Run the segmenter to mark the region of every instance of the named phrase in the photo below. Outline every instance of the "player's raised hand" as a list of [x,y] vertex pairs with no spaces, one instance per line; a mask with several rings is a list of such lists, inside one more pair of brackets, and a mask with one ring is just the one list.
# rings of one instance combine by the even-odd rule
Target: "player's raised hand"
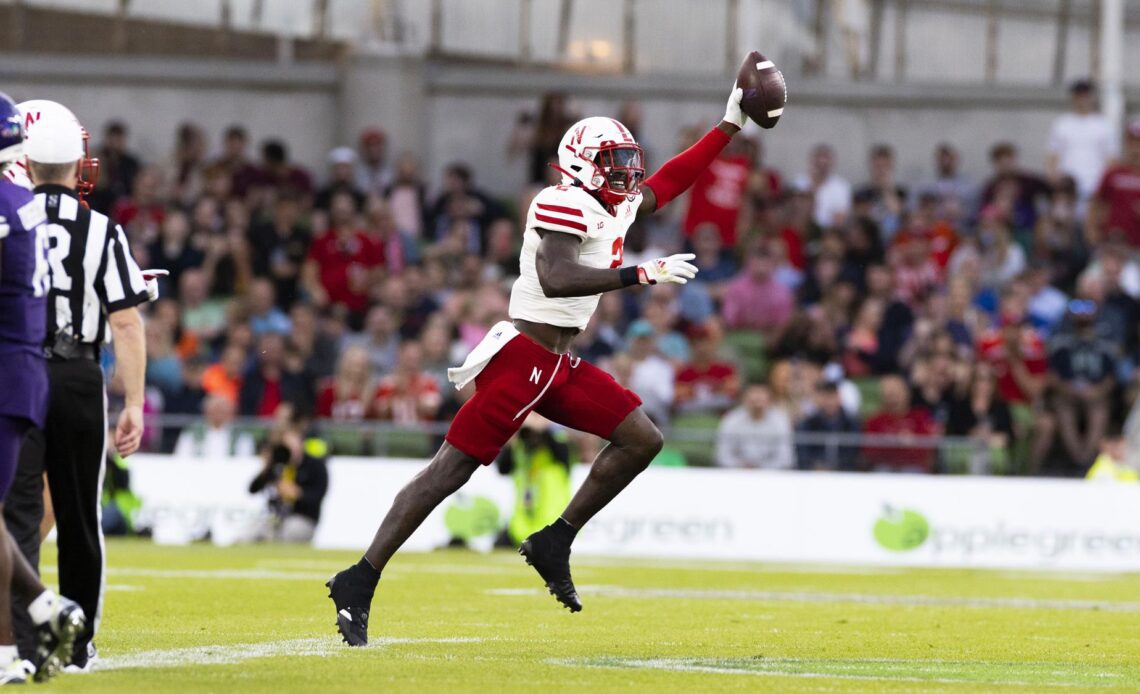
[[126,406],[122,411],[119,416],[115,433],[115,446],[118,453],[124,457],[131,455],[139,449],[144,428],[142,408],[137,406]]
[[638,277],[641,285],[650,285],[665,283],[685,284],[696,276],[698,268],[689,262],[695,259],[695,254],[689,253],[682,253],[669,256],[644,263],[638,266]]
[[741,104],[743,97],[743,89],[734,81],[728,100],[725,114],[722,120],[739,128],[743,128],[746,117],[742,110]]

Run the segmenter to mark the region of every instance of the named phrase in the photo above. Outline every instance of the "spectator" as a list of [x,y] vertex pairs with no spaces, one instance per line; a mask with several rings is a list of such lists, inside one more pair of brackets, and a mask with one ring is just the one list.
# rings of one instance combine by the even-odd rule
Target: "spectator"
[[505,532],[511,546],[518,546],[530,535],[556,520],[571,498],[572,490],[570,472],[572,458],[567,434],[562,428],[532,411],[526,417],[518,433],[498,455],[495,462],[500,474],[512,476],[515,488],[515,505]]
[[321,516],[321,506],[328,489],[329,479],[327,467],[328,445],[321,439],[304,435],[308,422],[287,406],[281,418],[286,420],[275,427],[262,451],[263,469],[251,483],[250,494],[266,494],[271,516],[258,533],[256,539],[295,543],[307,543],[312,541]]
[[123,226],[133,246],[152,243],[157,237],[166,213],[166,206],[160,194],[163,183],[162,171],[156,167],[144,167],[134,179],[130,197],[118,198],[112,207],[111,218]]
[[451,234],[459,234],[462,253],[481,254],[485,245],[483,234],[493,220],[503,215],[500,207],[486,194],[475,187],[472,172],[466,164],[454,163],[445,168],[441,192],[430,213],[432,237],[437,241],[441,241]]
[[411,152],[406,152],[396,160],[394,178],[391,185],[387,190],[387,200],[395,226],[400,233],[416,241],[423,239],[427,206],[427,187],[423,180],[418,159]]
[[334,195],[338,193],[346,193],[352,197],[357,212],[362,212],[366,196],[357,185],[355,178],[356,153],[351,147],[339,147],[332,150],[328,155],[329,167],[329,181],[316,194],[314,201],[314,208],[326,212],[330,211]]
[[368,293],[384,263],[383,246],[360,228],[352,196],[342,191],[333,195],[329,228],[315,239],[309,249],[302,271],[302,282],[307,292],[318,307],[339,307],[347,312],[349,326],[356,329],[361,327],[369,302]]
[[748,186],[748,194],[755,200],[774,201],[783,191],[783,183],[781,175],[777,169],[765,165],[763,139],[753,136],[741,140],[750,164],[750,172]]
[[291,330],[291,322],[285,313],[277,306],[274,286],[268,279],[258,278],[251,285],[249,295],[249,307],[250,313],[249,324],[255,336],[259,336],[270,333],[282,335],[288,334]]
[[744,390],[740,405],[727,413],[718,427],[716,446],[716,464],[721,467],[742,468],[779,469],[787,470],[796,467],[793,452],[793,427],[787,413],[780,408],[771,406],[768,388],[762,385],[752,385]]
[[976,208],[974,184],[960,172],[960,154],[950,143],[942,142],[935,148],[935,174],[933,178],[921,184],[913,193],[916,197],[925,194],[933,194],[937,199],[936,218],[954,223],[971,215]]
[[214,166],[230,179],[228,189],[233,196],[244,199],[251,188],[255,186],[259,178],[259,171],[250,160],[248,154],[248,148],[249,138],[246,129],[240,125],[231,125],[226,130],[223,136],[223,154],[214,162]]
[[794,297],[791,291],[774,278],[775,267],[771,255],[766,247],[761,246],[746,257],[744,269],[729,283],[724,293],[722,312],[726,327],[731,330],[749,329],[758,331],[764,336],[765,344],[774,344],[791,318],[794,308]]
[[537,120],[531,113],[523,112],[518,114],[508,150],[509,157],[525,154],[527,165],[527,181],[532,184],[541,184],[546,180],[548,171],[547,164],[557,150],[560,141],[565,132],[576,120],[570,109],[568,96],[562,92],[548,92],[542,96]]
[[[390,204],[379,196],[372,196],[367,199],[365,206],[364,233],[380,247],[385,269],[391,273],[403,273],[410,262],[420,261],[416,238],[399,230]],[[514,229],[510,220],[504,219],[498,221],[506,224],[512,236],[508,240],[513,251]],[[516,252],[513,259],[517,267],[518,257]]]
[[301,215],[301,201],[298,193],[291,191],[281,191],[274,200],[271,218],[254,223],[249,230],[251,271],[257,277],[268,278],[273,282],[278,299],[282,306],[289,306],[297,299],[302,265],[308,253],[312,238],[309,228]]
[[981,196],[981,204],[983,208],[995,202],[1014,228],[1024,230],[1032,229],[1036,223],[1038,206],[1041,200],[1049,195],[1050,189],[1047,183],[1039,176],[1021,170],[1018,163],[1018,150],[1011,142],[999,142],[990,149],[990,159],[994,173],[984,186]]
[[740,385],[740,379],[733,365],[717,358],[720,345],[719,332],[706,326],[697,326],[688,331],[691,342],[691,361],[683,366],[677,373],[675,381],[675,403],[679,412],[722,413],[731,407],[738,397]]
[[373,126],[362,131],[359,140],[359,158],[355,166],[355,188],[366,195],[383,194],[392,182],[392,174],[387,161],[387,134],[381,128]]
[[879,335],[882,328],[884,312],[884,302],[876,297],[868,297],[862,304],[850,329],[843,340],[843,349],[841,359],[844,371],[853,377],[858,378],[871,374],[883,360],[880,352]]
[[168,167],[168,174],[164,177],[170,186],[169,195],[172,200],[185,207],[189,207],[202,191],[203,175],[207,145],[206,136],[198,125],[190,122],[183,122],[178,127],[176,135],[176,144]]
[[1119,425],[1115,424],[1108,429],[1100,446],[1100,453],[1095,462],[1089,469],[1086,475],[1086,479],[1097,482],[1110,482],[1135,484],[1140,481],[1140,472],[1130,464],[1127,449],[1127,440],[1122,429]]
[[95,190],[88,198],[91,207],[106,214],[113,209],[117,201],[130,195],[134,188],[134,182],[141,168],[140,160],[127,149],[128,128],[122,121],[115,120],[108,123],[105,129],[103,142],[96,152],[100,168]]
[[626,333],[627,351],[632,363],[628,387],[639,395],[642,400],[645,411],[658,425],[666,425],[670,420],[670,412],[673,406],[675,390],[675,375],[673,366],[665,359],[657,353],[654,328],[649,322],[643,319],[639,319],[631,323]]
[[1132,249],[1140,248],[1140,177],[1140,118],[1135,118],[1125,127],[1125,147],[1123,160],[1119,164],[1109,167],[1102,178],[1088,210],[1086,227],[1088,240],[1094,243],[1115,233],[1122,235]]
[[1069,326],[1056,336],[1050,345],[1049,364],[1051,368],[1051,408],[1056,415],[1058,435],[1070,461],[1082,471],[1093,462],[1106,431],[1111,413],[1110,395],[1115,385],[1114,378],[1115,361],[1119,353],[1118,346],[1098,335],[1096,328],[1097,304],[1086,300],[1071,301],[1068,310]]
[[969,472],[989,472],[991,466],[988,461],[1008,460],[1015,436],[1012,415],[1008,404],[999,396],[996,378],[989,364],[979,363],[972,370],[972,375],[966,389],[958,389],[951,402],[945,430],[947,436],[967,437],[984,446],[986,453],[985,465],[968,465]]
[[816,384],[815,397],[815,411],[800,424],[797,430],[811,438],[807,441],[797,445],[797,464],[800,469],[854,471],[858,447],[851,442],[840,440],[830,441],[825,438],[828,434],[853,436],[861,431],[857,418],[847,412],[842,405],[838,384],[830,380],[821,380]]
[[[1089,263],[1090,255],[1089,245],[1084,232],[1082,218],[1078,216],[1075,185],[1054,186],[1047,213],[1039,216],[1031,248],[1034,264],[1046,264],[1050,266],[1054,284],[1064,292],[1070,293],[1074,290],[1078,276]],[[1067,177],[1065,182],[1072,182]]]
[[385,305],[376,305],[371,308],[366,316],[363,335],[347,339],[348,346],[359,345],[367,349],[372,370],[376,373],[383,374],[389,373],[395,368],[400,342],[400,338],[391,312]]
[[401,345],[396,365],[392,373],[381,378],[372,400],[371,407],[372,416],[402,424],[412,424],[434,420],[442,403],[442,398],[437,380],[422,369],[423,351],[418,342],[410,341]]
[[1012,231],[999,211],[992,206],[982,210],[978,236],[982,246],[982,283],[986,286],[1000,289],[1025,271],[1027,265],[1027,260],[1023,247],[1014,241]]
[[878,224],[885,240],[891,240],[899,228],[901,216],[907,202],[907,189],[897,183],[895,172],[895,159],[894,150],[887,144],[877,144],[871,148],[868,162],[869,180],[855,193],[868,201],[871,207],[870,212],[872,217]]
[[261,150],[262,157],[258,175],[258,184],[263,187],[268,188],[279,193],[284,190],[295,191],[308,200],[313,190],[312,179],[308,172],[290,162],[288,148],[285,142],[277,139],[271,139],[263,142]]
[[189,269],[201,267],[206,255],[193,245],[190,236],[190,223],[186,214],[178,209],[172,209],[167,212],[162,223],[160,236],[151,244],[147,254],[151,265],[165,269],[170,273],[168,277],[160,279],[159,287],[162,295],[175,295],[174,288],[179,286],[182,273]]
[[326,379],[318,393],[316,411],[316,417],[343,421],[361,421],[365,418],[371,397],[375,387],[372,381],[372,371],[367,350],[360,346],[346,348],[342,353],[334,375]]
[[1076,183],[1079,199],[1083,202],[1095,192],[1108,162],[1116,154],[1117,140],[1107,119],[1096,110],[1096,93],[1091,81],[1083,79],[1074,82],[1070,88],[1070,111],[1060,116],[1054,121],[1049,135],[1046,168],[1047,178],[1055,185],[1063,175],[1071,176]]
[[841,227],[851,210],[852,195],[851,184],[834,172],[835,164],[835,154],[833,148],[826,144],[818,144],[811,149],[808,173],[796,179],[795,185],[799,190],[811,192],[814,197],[814,221],[820,228]]
[[239,411],[244,416],[271,417],[282,403],[303,405],[311,401],[307,396],[310,389],[306,376],[296,365],[289,363],[284,336],[269,331],[258,338],[254,365],[244,375],[239,395]]
[[[876,436],[885,436],[904,443],[912,441],[916,438],[926,438],[938,435],[938,427],[928,411],[920,407],[912,407],[908,387],[904,379],[896,375],[889,375],[880,378],[881,409],[867,420],[863,429],[865,434]],[[930,473],[934,471],[935,447],[888,446],[865,443],[861,454],[867,467],[873,471]]]
[[309,304],[298,303],[291,308],[289,314],[291,329],[289,336],[289,345],[302,361],[304,372],[316,379],[322,379],[332,374],[338,359],[338,341],[324,331],[318,322],[318,315],[314,307]]
[[698,228],[705,225],[712,225],[718,230],[724,245],[729,248],[736,246],[738,225],[750,173],[750,162],[738,142],[727,146],[696,179],[690,190],[686,211],[682,224],[682,229],[687,238],[692,238]]
[[910,228],[899,237],[890,254],[890,261],[894,277],[895,298],[913,310],[918,308],[927,297],[943,284],[943,271],[931,251],[930,230]]
[[173,453],[176,457],[216,460],[237,456],[245,457],[254,455],[255,449],[253,438],[248,432],[242,432],[234,428],[235,410],[235,402],[225,397],[214,395],[206,398],[201,405],[204,418],[203,425],[184,429],[179,435]]
[[237,404],[242,383],[242,376],[245,369],[246,354],[244,349],[239,345],[231,344],[224,349],[218,362],[206,368],[202,375],[202,385],[204,392],[212,396],[224,397]]
[[225,306],[222,301],[209,298],[206,275],[200,268],[189,268],[182,273],[179,284],[178,298],[182,309],[182,329],[194,335],[203,342],[208,343],[213,341],[221,334],[225,324]]

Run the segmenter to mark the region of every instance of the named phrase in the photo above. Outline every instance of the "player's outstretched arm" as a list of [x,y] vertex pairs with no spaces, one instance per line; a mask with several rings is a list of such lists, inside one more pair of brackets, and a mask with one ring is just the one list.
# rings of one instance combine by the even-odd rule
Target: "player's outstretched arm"
[[697,143],[671,159],[645,181],[642,187],[643,198],[638,210],[638,214],[649,214],[663,207],[690,187],[698,177],[720,153],[732,138],[743,126],[745,118],[740,105],[743,92],[735,83],[729,97],[724,118]]
[[684,284],[696,275],[698,269],[689,262],[696,257],[692,254],[680,254],[654,260],[639,265],[616,268],[594,268],[578,263],[581,242],[579,238],[569,234],[539,229],[542,239],[536,254],[536,270],[541,287],[546,297],[557,298],[590,296],[631,286],[664,283]]

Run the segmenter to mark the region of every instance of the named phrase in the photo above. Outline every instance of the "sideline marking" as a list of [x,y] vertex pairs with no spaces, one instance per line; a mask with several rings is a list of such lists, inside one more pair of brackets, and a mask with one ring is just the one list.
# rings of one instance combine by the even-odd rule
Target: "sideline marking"
[[[1072,610],[1093,610],[1128,613],[1140,612],[1140,602],[1119,602],[1099,600],[1075,600],[1010,597],[944,597],[924,595],[882,595],[858,593],[802,592],[698,589],[639,588],[599,585],[578,585],[579,592],[606,597],[649,599],[667,598],[709,600],[730,600],[766,602],[825,603],[844,603],[916,606],[948,606],[978,608],[1041,609]],[[486,594],[502,596],[521,596],[546,595],[545,590],[534,588],[500,588],[486,590]]]
[[[175,668],[180,667],[234,664],[254,659],[283,656],[298,657],[330,657],[349,652],[349,648],[335,637],[294,639],[254,643],[245,643],[222,645],[211,645],[133,652],[115,656],[99,657],[97,670]],[[458,644],[483,642],[487,639],[474,637],[436,638],[413,638],[381,637],[370,642],[366,649],[405,644],[431,643],[435,644],[444,643]]]

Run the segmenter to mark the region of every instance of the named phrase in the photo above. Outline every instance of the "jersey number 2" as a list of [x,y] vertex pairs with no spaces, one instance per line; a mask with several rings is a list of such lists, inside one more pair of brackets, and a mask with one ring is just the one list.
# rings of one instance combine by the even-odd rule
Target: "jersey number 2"
[[624,252],[624,240],[622,236],[614,239],[612,247],[612,260],[610,268],[613,269],[620,267],[622,263]]

